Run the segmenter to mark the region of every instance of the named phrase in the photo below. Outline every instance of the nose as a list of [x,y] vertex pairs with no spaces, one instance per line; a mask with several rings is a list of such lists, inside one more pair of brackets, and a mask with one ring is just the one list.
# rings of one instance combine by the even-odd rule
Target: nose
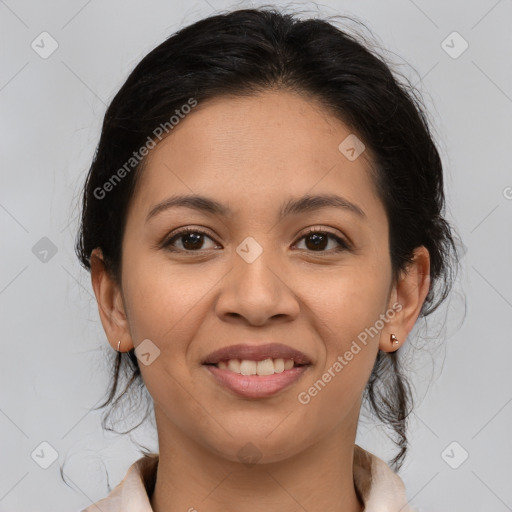
[[258,326],[264,325],[270,321],[280,320],[287,323],[292,320],[298,315],[300,308],[299,302],[293,291],[293,287],[290,277],[283,271],[284,265],[279,265],[277,258],[272,256],[269,251],[264,250],[254,261],[249,262],[235,252],[233,258],[233,268],[224,278],[218,299],[215,306],[217,315],[224,321],[235,321]]

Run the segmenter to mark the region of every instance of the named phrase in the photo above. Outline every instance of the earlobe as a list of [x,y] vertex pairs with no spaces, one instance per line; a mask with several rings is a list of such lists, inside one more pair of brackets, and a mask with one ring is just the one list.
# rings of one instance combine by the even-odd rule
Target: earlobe
[[430,286],[430,256],[428,251],[423,245],[414,250],[413,260],[399,277],[398,281],[394,286],[391,294],[389,308],[396,304],[400,304],[400,309],[388,323],[382,333],[379,345],[379,349],[386,352],[391,352],[395,351],[402,346],[413,327],[421,311],[425,299],[428,293]]
[[110,345],[116,350],[118,350],[120,340],[123,351],[127,350],[126,346],[127,342],[132,347],[130,334],[128,328],[128,324],[125,312],[120,289],[118,284],[112,277],[106,268],[101,248],[95,248],[91,253],[90,261],[91,265],[91,281],[98,305],[98,309],[101,321]]

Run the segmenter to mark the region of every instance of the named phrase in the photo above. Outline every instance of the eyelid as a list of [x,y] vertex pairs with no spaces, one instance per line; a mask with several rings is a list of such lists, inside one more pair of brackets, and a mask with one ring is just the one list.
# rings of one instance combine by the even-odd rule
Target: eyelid
[[[319,254],[331,254],[334,252],[353,250],[353,245],[350,239],[344,235],[341,235],[329,228],[321,225],[307,228],[296,235],[294,245],[298,243],[302,239],[308,235],[314,233],[320,233],[328,235],[335,239],[338,244],[338,248],[325,251],[318,251]],[[216,240],[216,235],[212,235],[209,229],[200,226],[188,225],[183,227],[174,229],[170,234],[165,236],[162,242],[158,244],[158,248],[168,249],[173,252],[196,253],[204,252],[206,250],[188,251],[173,248],[171,241],[180,236],[192,232],[204,235],[211,239],[215,244],[220,245]],[[305,251],[308,252],[314,253],[317,251]]]
[[[217,244],[219,243],[215,240],[216,235],[213,235],[211,231],[206,228],[201,226],[188,225],[180,228],[177,228],[170,233],[164,236],[163,240],[157,245],[162,248],[170,247],[170,243],[173,239],[190,232],[196,233],[207,236],[213,240]],[[199,251],[185,251],[188,252],[201,252]],[[177,251],[181,251],[178,248]]]
[[325,227],[320,225],[318,226],[306,228],[306,230],[299,233],[298,238],[302,238],[307,235],[313,233],[324,233],[332,236],[347,245],[347,247],[352,247],[352,243],[350,239],[346,236],[332,230],[332,228]]

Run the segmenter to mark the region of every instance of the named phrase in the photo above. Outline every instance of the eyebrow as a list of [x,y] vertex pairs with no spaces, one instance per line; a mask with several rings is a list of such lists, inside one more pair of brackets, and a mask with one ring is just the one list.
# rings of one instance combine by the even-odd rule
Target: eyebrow
[[[318,195],[307,195],[297,199],[290,199],[281,207],[278,220],[282,220],[286,216],[309,212],[323,208],[332,207],[343,209],[356,215],[362,219],[366,219],[366,215],[360,207],[344,198],[334,194],[322,194]],[[151,209],[146,218],[146,222],[160,213],[174,207],[185,207],[207,213],[226,217],[234,215],[231,209],[227,206],[211,198],[199,195],[179,195],[168,198],[157,204]]]

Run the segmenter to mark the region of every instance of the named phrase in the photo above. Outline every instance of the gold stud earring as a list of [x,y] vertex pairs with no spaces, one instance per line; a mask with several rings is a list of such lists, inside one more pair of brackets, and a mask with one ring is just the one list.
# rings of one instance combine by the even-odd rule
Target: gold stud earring
[[121,342],[119,339],[118,344],[117,350],[119,353],[120,349],[120,346]]
[[392,345],[399,345],[400,342],[394,334],[391,334],[390,337],[390,341]]

